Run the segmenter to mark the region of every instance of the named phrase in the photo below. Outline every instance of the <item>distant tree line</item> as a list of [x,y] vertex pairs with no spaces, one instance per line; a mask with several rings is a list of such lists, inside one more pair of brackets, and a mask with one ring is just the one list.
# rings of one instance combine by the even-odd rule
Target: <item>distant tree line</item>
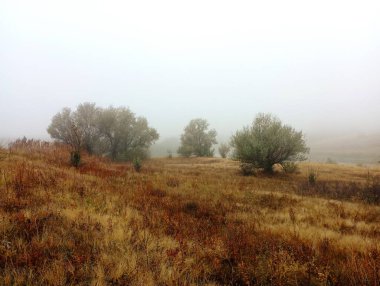
[[75,111],[65,108],[54,116],[47,130],[51,137],[60,142],[70,145],[72,148],[72,159],[75,166],[75,160],[80,161],[80,158],[75,159],[74,156],[80,156],[80,152],[83,148],[90,154],[102,155],[107,156],[113,160],[125,160],[144,159],[148,156],[149,148],[160,136],[155,129],[148,126],[147,120],[143,117],[136,117],[134,113],[127,108],[123,107],[113,108],[115,107],[102,108],[98,107],[93,103],[84,103],[79,105]]
[[[47,130],[51,137],[58,141],[71,146],[71,161],[74,166],[79,166],[81,150],[85,150],[90,154],[107,156],[113,160],[130,161],[139,162],[149,156],[149,148],[159,137],[157,131],[149,126],[147,120],[143,117],[137,117],[128,108],[122,107],[116,108],[112,107],[104,108],[98,107],[93,103],[84,103],[79,105],[75,111],[65,108],[54,116],[50,125]],[[302,132],[282,123],[278,118],[270,114],[258,114],[250,127],[245,127],[234,134],[229,143],[222,143],[218,150],[222,158],[226,158],[232,149],[231,157],[241,162],[242,170],[262,169],[271,173],[273,164],[280,164],[290,166],[289,162],[304,160],[309,150],[306,145]],[[209,123],[204,119],[198,118],[190,121],[180,138],[181,144],[177,151],[179,155],[186,157],[194,156],[201,157],[210,157],[214,156],[217,132],[213,129],[209,129]]]

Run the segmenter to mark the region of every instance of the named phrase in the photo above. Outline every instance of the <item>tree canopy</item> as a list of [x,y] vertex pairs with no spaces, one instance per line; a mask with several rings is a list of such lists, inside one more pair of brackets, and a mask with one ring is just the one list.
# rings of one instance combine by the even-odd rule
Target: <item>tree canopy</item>
[[208,130],[209,124],[205,119],[192,119],[189,124],[185,127],[184,132],[181,136],[181,144],[177,152],[181,155],[187,157],[193,155],[201,157],[206,157],[214,155],[214,150],[212,146],[217,143],[216,138],[217,133],[214,129]]

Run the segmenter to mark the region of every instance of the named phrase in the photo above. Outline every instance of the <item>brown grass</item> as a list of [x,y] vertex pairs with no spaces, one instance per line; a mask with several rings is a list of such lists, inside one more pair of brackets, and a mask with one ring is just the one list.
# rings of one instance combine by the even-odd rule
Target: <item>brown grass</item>
[[[67,149],[58,145],[27,142],[0,152],[0,285],[380,285],[380,206],[377,200],[380,169],[337,165],[301,164],[301,174],[271,176],[259,174],[255,177],[239,176],[238,163],[222,159],[176,158],[145,161],[140,173],[135,172],[130,164],[114,164],[99,158],[84,156],[84,163],[78,170],[69,166]],[[317,182],[313,185],[308,184],[307,173],[312,168],[318,171]]]

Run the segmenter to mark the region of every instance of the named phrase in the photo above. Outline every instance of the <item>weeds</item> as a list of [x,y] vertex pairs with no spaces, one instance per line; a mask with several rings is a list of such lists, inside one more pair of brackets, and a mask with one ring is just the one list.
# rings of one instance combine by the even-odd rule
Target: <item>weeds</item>
[[[206,159],[165,158],[146,162],[148,172],[133,172],[133,165],[111,163],[106,160],[84,155],[82,164],[77,168],[71,168],[65,156],[67,151],[55,145],[43,146],[34,142],[21,142],[13,146],[11,158],[0,161],[0,214],[0,285],[378,285],[380,272],[379,185],[378,173],[356,174],[354,180],[327,177],[323,167],[318,168],[318,180],[310,184],[306,167],[300,167],[302,174],[287,176],[258,176],[254,178],[237,176],[238,164],[232,161],[215,159],[211,162]],[[352,178],[354,170],[345,170],[345,176]],[[333,168],[343,168],[339,164]]]

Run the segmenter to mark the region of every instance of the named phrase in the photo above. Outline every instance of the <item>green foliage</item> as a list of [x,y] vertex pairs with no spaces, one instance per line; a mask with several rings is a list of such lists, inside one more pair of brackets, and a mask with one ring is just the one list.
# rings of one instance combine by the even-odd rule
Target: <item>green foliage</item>
[[207,121],[203,119],[192,119],[189,124],[185,127],[184,132],[181,136],[181,145],[177,152],[184,157],[188,157],[192,155],[203,157],[212,157],[214,154],[214,149],[212,149],[212,145],[217,144],[216,137],[217,133],[214,129],[208,130],[209,125]]
[[282,165],[284,172],[290,174],[299,172],[299,169],[297,164],[295,163],[297,162],[288,161],[286,161],[282,163]]
[[218,149],[219,153],[220,154],[222,158],[226,158],[228,154],[230,151],[230,146],[228,144],[224,143],[220,144],[220,145]]
[[247,176],[256,175],[256,169],[254,165],[249,163],[241,163],[240,165],[240,169],[243,176]]
[[78,106],[77,110],[74,112],[67,108],[53,117],[52,122],[48,128],[48,133],[56,140],[70,145],[74,151],[78,152],[83,148],[90,154],[105,155],[109,156],[112,160],[117,160],[130,161],[137,157],[143,159],[149,156],[149,148],[159,136],[156,130],[148,126],[147,120],[142,117],[137,117],[127,108],[121,107],[117,108],[111,107],[105,109],[97,107],[92,103],[85,103]]
[[63,108],[63,110],[55,115],[52,119],[52,121],[47,130],[51,137],[58,141],[62,142],[71,146],[74,151],[79,151],[82,145],[82,130],[78,128],[77,122],[75,120],[73,114],[69,108]]
[[93,154],[97,152],[96,148],[100,147],[99,146],[100,136],[98,129],[97,123],[101,110],[97,107],[96,107],[95,103],[83,103],[78,106],[76,111],[72,115],[74,121],[82,133],[82,146],[89,154]]
[[310,185],[315,185],[316,181],[317,181],[317,177],[318,177],[317,173],[314,169],[310,169],[308,173],[308,181]]
[[142,163],[140,159],[139,158],[135,158],[134,160],[133,158],[133,165],[134,169],[136,172],[140,172],[142,167]]
[[80,152],[76,151],[72,151],[71,153],[70,160],[71,165],[77,168],[78,167],[79,167],[81,159],[81,155]]
[[257,168],[262,168],[268,172],[272,172],[272,166],[277,163],[281,164],[285,161],[305,160],[306,159],[304,155],[309,151],[304,140],[302,132],[298,132],[288,125],[283,125],[279,119],[269,114],[259,114],[255,119],[252,125],[244,128],[240,131],[237,131],[231,140],[231,145],[234,149],[234,158],[242,162],[251,164]]

